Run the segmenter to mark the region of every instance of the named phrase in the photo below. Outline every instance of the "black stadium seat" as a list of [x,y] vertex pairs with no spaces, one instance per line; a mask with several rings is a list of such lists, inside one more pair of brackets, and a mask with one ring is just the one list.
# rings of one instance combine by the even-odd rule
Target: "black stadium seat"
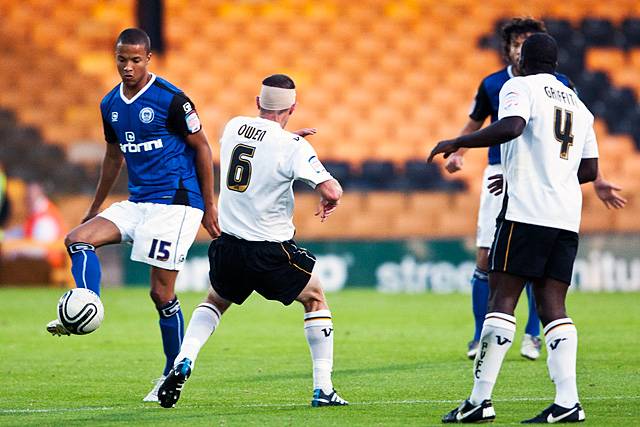
[[622,32],[625,38],[627,48],[638,46],[640,46],[640,18],[626,18],[622,23]]
[[588,44],[594,46],[615,46],[618,41],[622,42],[623,40],[611,22],[605,19],[593,18],[586,18],[582,21],[581,30]]

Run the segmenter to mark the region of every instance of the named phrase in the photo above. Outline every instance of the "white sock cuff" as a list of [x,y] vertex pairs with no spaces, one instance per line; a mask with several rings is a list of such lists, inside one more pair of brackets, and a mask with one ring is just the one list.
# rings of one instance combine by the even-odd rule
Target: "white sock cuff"
[[206,312],[208,310],[214,313],[216,317],[220,320],[221,316],[220,312],[215,305],[208,303],[201,303],[196,307],[196,311],[197,310],[201,308]]
[[510,315],[498,312],[490,312],[485,317],[484,326],[491,326],[515,332],[516,328],[516,318]]
[[305,328],[313,326],[328,326],[332,325],[332,319],[330,310],[320,310],[312,312],[308,312],[304,314],[304,326]]
[[551,322],[544,327],[544,333],[545,337],[549,337],[552,332],[556,332],[562,330],[567,331],[571,330],[576,331],[575,326],[571,318],[560,318],[562,319],[557,319]]

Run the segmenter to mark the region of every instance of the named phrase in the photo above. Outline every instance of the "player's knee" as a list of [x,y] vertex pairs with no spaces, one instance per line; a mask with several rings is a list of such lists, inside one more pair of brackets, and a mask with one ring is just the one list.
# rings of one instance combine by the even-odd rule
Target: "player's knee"
[[305,288],[298,298],[298,301],[301,302],[307,312],[315,311],[325,309],[329,309],[323,292],[321,286],[309,286]]
[[173,299],[174,295],[173,291],[165,287],[152,287],[149,293],[152,300],[157,307],[161,306],[165,304]]
[[204,302],[214,305],[219,311],[222,314],[230,307],[231,303],[217,294],[212,288],[206,297]]
[[68,247],[73,244],[76,243],[80,242],[87,243],[91,243],[86,241],[86,238],[88,238],[88,236],[83,236],[82,230],[80,230],[74,229],[65,236],[64,243],[66,247]]

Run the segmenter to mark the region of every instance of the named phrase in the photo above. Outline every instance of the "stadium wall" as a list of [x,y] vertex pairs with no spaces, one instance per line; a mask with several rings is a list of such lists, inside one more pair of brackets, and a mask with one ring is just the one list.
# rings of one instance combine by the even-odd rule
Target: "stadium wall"
[[[346,288],[363,287],[374,287],[381,292],[394,293],[435,293],[470,292],[469,281],[474,268],[475,247],[471,239],[354,241],[302,241],[301,245],[311,250],[318,257],[315,272],[319,274],[327,291],[338,291]],[[640,291],[640,235],[606,235],[582,236],[573,276],[572,289],[576,291],[593,292]],[[187,290],[206,291],[209,285],[208,274],[207,244],[197,243],[192,248],[184,269],[178,276],[177,289],[181,291]],[[127,249],[122,253],[123,283],[128,286],[148,286],[148,266],[130,261],[129,253]]]

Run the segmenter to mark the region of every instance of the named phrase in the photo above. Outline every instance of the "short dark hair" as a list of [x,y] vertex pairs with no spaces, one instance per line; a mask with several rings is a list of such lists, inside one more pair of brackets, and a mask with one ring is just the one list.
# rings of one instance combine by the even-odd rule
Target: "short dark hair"
[[275,74],[265,78],[262,82],[263,85],[272,87],[288,89],[295,89],[295,84],[293,80],[289,76],[282,74]]
[[502,53],[505,60],[509,61],[509,47],[513,40],[519,36],[530,33],[546,33],[547,31],[545,25],[541,20],[537,20],[531,17],[526,17],[522,18],[518,17],[512,19],[503,25],[500,30],[500,36],[502,40]]
[[546,71],[551,72],[555,71],[558,57],[558,47],[554,38],[546,33],[539,33],[532,35],[526,39],[522,47],[521,54],[523,65],[527,70]]
[[129,45],[143,45],[147,54],[151,51],[151,42],[148,34],[144,31],[138,28],[128,28],[121,32],[117,39],[115,45],[117,49],[118,44]]

